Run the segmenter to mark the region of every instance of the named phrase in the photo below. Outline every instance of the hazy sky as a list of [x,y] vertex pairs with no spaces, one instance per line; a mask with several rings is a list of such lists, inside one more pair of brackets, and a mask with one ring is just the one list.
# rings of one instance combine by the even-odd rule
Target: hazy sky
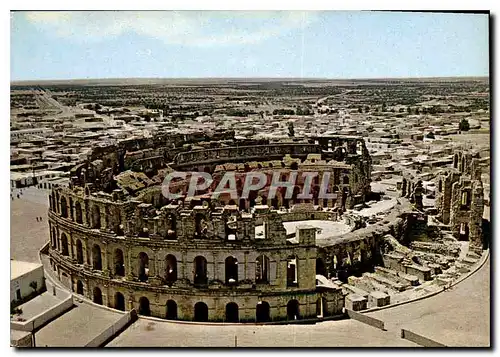
[[211,11],[125,12],[84,11],[80,12],[13,12],[11,18],[11,80],[40,79],[145,77],[307,77],[340,78],[445,76],[487,76],[489,71],[488,39],[488,16],[481,14],[459,14],[319,11],[247,11],[229,12]]

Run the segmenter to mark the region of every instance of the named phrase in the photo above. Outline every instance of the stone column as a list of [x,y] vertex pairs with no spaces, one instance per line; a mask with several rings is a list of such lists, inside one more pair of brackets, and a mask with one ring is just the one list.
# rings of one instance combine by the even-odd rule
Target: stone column
[[76,257],[74,253],[74,242],[72,233],[69,232],[68,235],[69,243],[68,241],[69,249],[69,255],[72,260],[76,260]]
[[106,242],[104,246],[103,252],[102,252],[104,256],[103,259],[103,271],[104,275],[109,276],[110,274],[110,272],[108,262],[108,246]]
[[125,266],[126,272],[126,280],[133,280],[135,274],[134,274],[132,269],[131,254],[132,249],[130,247],[126,246],[126,255],[127,255],[124,263],[126,264],[126,268]]
[[87,270],[90,266],[90,258],[88,254],[87,243],[86,239],[82,239],[82,244],[83,258],[84,268],[87,268]]
[[107,227],[107,218],[105,212],[102,212],[101,208],[100,211],[100,216],[101,230],[105,230]]

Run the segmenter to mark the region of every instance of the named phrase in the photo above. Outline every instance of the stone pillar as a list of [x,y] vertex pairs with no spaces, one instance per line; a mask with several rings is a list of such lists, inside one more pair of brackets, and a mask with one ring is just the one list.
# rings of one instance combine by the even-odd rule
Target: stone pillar
[[102,262],[103,260],[103,271],[104,275],[109,276],[110,274],[110,272],[108,262],[108,247],[107,243],[105,243],[103,251],[102,250],[103,257]]
[[183,251],[181,253],[181,259],[182,259],[181,263],[181,267],[180,271],[181,275],[180,276],[182,279],[186,279],[191,280],[187,275],[187,262],[186,253],[187,252]]
[[246,279],[248,279],[254,281],[255,281],[255,277],[256,273],[255,274],[256,268],[256,262],[252,260],[248,260],[246,264],[247,267],[246,272]]
[[107,218],[105,212],[102,212],[101,208],[100,211],[100,216],[101,230],[105,230],[107,227]]
[[[215,253],[212,254],[213,264],[213,279],[216,280],[222,280],[220,276],[219,277],[219,273],[217,265],[217,254]],[[208,271],[208,267],[207,265],[207,269]]]
[[126,255],[127,255],[124,263],[126,264],[126,279],[129,280],[133,280],[135,275],[132,268],[132,263],[131,252],[132,250],[128,247],[127,246]]
[[84,264],[84,268],[89,268],[90,264],[90,258],[88,252],[86,239],[82,239],[83,260]]
[[73,235],[70,233],[68,233],[68,238],[69,252],[69,256],[72,260],[76,260],[76,256],[74,253],[74,244]]

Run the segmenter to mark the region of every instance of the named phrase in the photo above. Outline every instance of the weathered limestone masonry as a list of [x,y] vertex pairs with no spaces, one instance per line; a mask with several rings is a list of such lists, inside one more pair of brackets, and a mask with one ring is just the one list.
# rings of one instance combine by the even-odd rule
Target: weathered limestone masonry
[[[123,310],[137,309],[140,314],[182,320],[239,322],[252,321],[261,322],[335,315],[340,313],[345,302],[340,288],[316,288],[317,257],[316,228],[299,225],[294,238],[287,238],[282,219],[296,220],[305,217],[320,219],[335,219],[345,208],[364,201],[370,186],[371,159],[362,139],[354,137],[332,137],[310,138],[295,143],[273,144],[266,141],[234,140],[234,132],[219,131],[211,134],[175,135],[160,135],[147,139],[122,141],[115,146],[95,148],[86,162],[72,169],[69,188],[54,188],[49,196],[50,260],[61,281],[78,294],[84,295],[97,303]],[[284,200],[268,200],[265,191],[253,198],[254,211],[250,202],[229,202],[207,199],[202,195],[190,200],[169,201],[161,193],[161,184],[166,173],[175,170],[197,170],[214,173],[218,170],[245,170],[245,165],[254,169],[271,169],[272,163],[288,170],[333,171],[328,192],[339,192],[336,200],[308,202],[316,208],[310,212],[294,210],[294,205],[308,203],[292,199],[288,204],[292,210],[286,214],[275,210],[285,205]],[[255,236],[256,225],[263,225],[264,236]]]
[[482,220],[484,208],[483,186],[481,179],[480,157],[478,153],[474,152],[457,152],[454,156],[453,163],[453,167],[445,169],[436,179],[438,188],[436,197],[437,201],[436,205],[438,209],[438,213],[443,223],[449,225],[452,232],[456,238],[470,241],[472,249],[481,250],[483,242],[482,231]]

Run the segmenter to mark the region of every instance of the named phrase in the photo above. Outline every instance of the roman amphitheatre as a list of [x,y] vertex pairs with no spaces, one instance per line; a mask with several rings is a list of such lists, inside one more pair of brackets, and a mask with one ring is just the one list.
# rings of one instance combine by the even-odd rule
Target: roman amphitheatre
[[[345,310],[359,311],[405,301],[452,282],[465,271],[463,267],[478,261],[483,247],[481,221],[484,207],[479,156],[472,152],[456,153],[451,168],[442,170],[434,179],[436,187],[436,211],[430,218],[423,210],[424,190],[422,177],[409,171],[398,185],[398,194],[391,198],[370,191],[372,160],[361,137],[340,135],[303,137],[286,143],[236,139],[231,131],[218,131],[211,134],[161,135],[94,148],[88,160],[71,169],[69,187],[53,187],[49,196],[49,218],[50,242],[45,251],[50,257],[50,265],[61,282],[70,290],[98,304],[125,311],[135,310],[141,315],[173,320],[206,322],[257,323],[291,322],[342,317]],[[297,183],[292,198],[288,199],[280,193],[270,200],[265,189],[237,202],[223,195],[211,200],[211,187],[187,200],[168,200],[162,195],[161,184],[166,174],[173,171],[217,173],[230,170],[239,173],[258,171],[265,173],[280,170],[285,177],[292,172],[332,172],[329,187],[335,198],[326,200],[317,198],[317,186],[313,186],[313,197],[309,200],[297,199],[302,183]],[[186,189],[187,180],[180,180],[174,185],[179,192]],[[372,207],[369,213],[365,207],[370,200]]]

